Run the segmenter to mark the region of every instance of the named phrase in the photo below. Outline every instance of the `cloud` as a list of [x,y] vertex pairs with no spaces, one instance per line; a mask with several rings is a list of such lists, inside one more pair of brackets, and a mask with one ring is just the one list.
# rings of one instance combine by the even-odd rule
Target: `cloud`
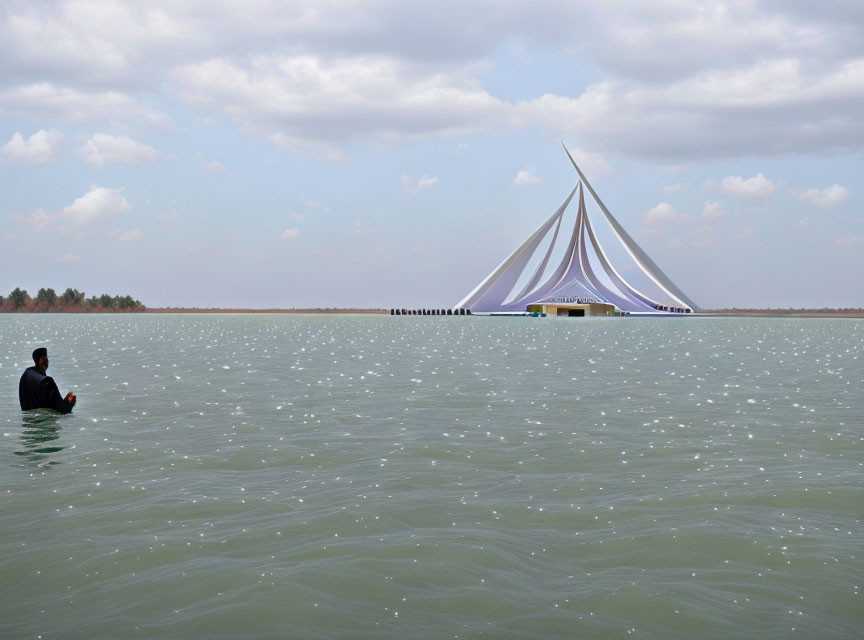
[[507,119],[506,105],[478,86],[470,71],[433,69],[388,56],[375,54],[341,57],[271,54],[254,56],[243,62],[220,57],[176,68],[171,75],[181,95],[190,105],[221,110],[239,123],[246,131],[266,138],[278,145],[339,160],[342,154],[334,145],[354,140],[395,141],[425,136],[486,130]]
[[368,226],[364,221],[356,220],[354,228],[354,235],[359,238],[366,238],[372,236],[377,235],[377,230]]
[[151,146],[138,142],[127,136],[114,136],[100,133],[96,133],[89,138],[79,150],[80,154],[89,165],[100,166],[107,164],[146,164],[155,162],[161,157],[160,153]]
[[6,113],[14,116],[76,122],[101,123],[113,126],[128,127],[168,128],[172,126],[170,117],[143,107],[120,91],[95,91],[89,88],[83,89],[46,83],[37,83],[10,87],[0,88],[0,114]]
[[663,185],[663,192],[670,194],[675,193],[681,190],[684,185],[679,183],[674,185]]
[[[777,185],[775,182],[767,178],[760,172],[755,176],[747,179],[737,176],[730,176],[723,179],[718,187],[725,193],[741,199],[750,200],[759,200],[768,198],[776,191]],[[712,181],[708,181],[705,186],[712,188],[716,186]]]
[[668,203],[662,201],[650,209],[645,215],[643,219],[643,224],[648,225],[683,219],[685,215],[678,212]]
[[110,188],[94,186],[88,192],[63,209],[58,216],[60,220],[69,222],[78,227],[88,225],[113,216],[129,211],[131,207],[128,202],[122,194],[123,188]]
[[589,176],[597,176],[609,173],[612,169],[604,154],[590,151],[582,147],[568,147],[570,154],[582,170]]
[[217,160],[210,162],[204,162],[203,166],[205,170],[211,173],[218,174],[228,174],[229,172],[221,162]]
[[810,225],[811,222],[809,218],[805,217],[802,217],[795,226],[796,230],[802,230]]
[[308,197],[304,194],[300,192],[299,197],[302,204],[308,208],[318,210],[326,213],[330,213],[330,208],[326,205],[318,201],[312,199]]
[[515,104],[518,119],[524,124],[540,125],[551,132],[573,131],[590,147],[670,163],[699,159],[794,153],[827,153],[856,151],[864,147],[864,124],[853,106],[864,94],[864,60],[835,62],[827,66],[804,64],[797,57],[772,60],[755,60],[738,67],[696,71],[692,76],[655,83],[642,80],[609,78],[588,87],[578,96],[545,95]]
[[134,229],[125,232],[119,236],[119,240],[123,242],[138,242],[144,238],[144,234],[140,230]]
[[716,202],[706,202],[701,213],[702,218],[710,220],[718,219],[727,215],[726,210],[721,203],[714,201]]
[[850,194],[850,190],[836,183],[826,188],[821,190],[814,188],[808,190],[804,192],[790,191],[792,196],[809,203],[819,208],[829,208],[842,205],[846,200]]
[[[144,106],[148,97],[177,100],[226,115],[244,131],[280,146],[334,162],[347,158],[340,146],[354,141],[401,142],[427,137],[539,127],[554,135],[575,134],[584,148],[675,163],[697,158],[864,150],[864,126],[860,113],[864,82],[860,29],[861,11],[854,2],[820,6],[773,0],[701,3],[540,0],[530,5],[513,0],[420,4],[381,0],[324,3],[307,0],[284,4],[266,0],[248,0],[242,8],[227,1],[178,3],[167,0],[139,3],[59,1],[13,3],[0,16],[0,113],[135,128],[169,125],[169,118]],[[515,82],[516,96],[505,99],[485,84],[501,50],[515,50],[514,44],[541,52],[564,69],[583,62],[596,69],[600,80],[578,91],[537,95]],[[572,46],[574,32],[579,34],[579,47]]]
[[37,231],[47,228],[55,222],[56,216],[51,215],[42,209],[37,209],[30,214],[22,219],[25,225],[33,226]]
[[835,241],[835,245],[842,247],[854,246],[859,244],[864,243],[864,236],[858,235],[841,236],[836,237]]
[[417,189],[422,190],[430,188],[437,184],[440,178],[424,175],[417,181]]
[[527,167],[519,171],[513,180],[512,185],[522,186],[538,184],[542,183],[542,179],[534,174],[534,167]]
[[437,184],[439,180],[437,177],[433,177],[426,175],[421,176],[416,182],[410,175],[404,173],[400,175],[400,182],[408,193],[414,193],[431,188]]
[[55,160],[61,147],[64,137],[60,131],[54,129],[48,130],[41,129],[26,139],[17,131],[8,142],[0,149],[1,153],[20,163],[43,164]]
[[299,235],[299,229],[295,228],[288,228],[281,234],[280,239],[283,240],[291,240],[296,239]]
[[65,254],[55,258],[55,262],[62,264],[72,264],[76,263],[81,260],[79,255],[73,254]]

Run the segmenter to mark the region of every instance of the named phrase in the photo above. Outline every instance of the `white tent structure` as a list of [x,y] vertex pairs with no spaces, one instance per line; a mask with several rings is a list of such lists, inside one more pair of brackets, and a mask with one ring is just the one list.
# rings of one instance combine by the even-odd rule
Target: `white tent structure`
[[[467,309],[474,313],[512,314],[525,312],[529,305],[557,304],[612,305],[617,312],[640,314],[690,313],[699,309],[663,272],[639,246],[607,209],[565,147],[565,151],[580,179],[563,203],[532,235],[456,305],[456,309]],[[613,239],[624,250],[640,273],[640,280],[645,281],[638,288],[622,276],[599,241],[599,225],[591,220],[585,207],[584,188],[588,191],[606,223]],[[574,199],[578,202],[575,222],[562,254],[560,233],[564,214]],[[560,254],[557,264],[551,257]]]

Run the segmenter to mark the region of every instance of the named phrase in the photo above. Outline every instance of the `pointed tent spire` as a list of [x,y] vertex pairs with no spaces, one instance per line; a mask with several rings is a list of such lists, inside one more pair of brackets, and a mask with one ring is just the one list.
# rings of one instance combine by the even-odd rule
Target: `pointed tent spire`
[[562,145],[570,161],[606,218],[616,235],[637,264],[656,285],[681,304],[698,311],[699,307],[694,303],[679,289],[674,284],[627,233],[602,202],[562,141]]
[[576,191],[576,187],[554,214],[543,224],[515,251],[506,259],[470,293],[457,304],[455,308],[472,308],[484,302],[500,306],[507,297],[518,279],[531,256],[556,220],[562,216]]
[[[699,309],[670,280],[627,233],[601,201],[565,146],[565,151],[581,179],[559,208],[518,248],[455,306],[481,312],[497,312],[524,311],[527,305],[558,297],[593,298],[613,304],[623,311],[650,313],[662,308],[661,303],[638,290],[619,273],[600,244],[585,206],[583,186],[587,188],[617,238],[644,274],[662,291],[679,305]],[[557,244],[564,213],[578,189],[579,193],[578,209],[572,231],[556,267],[548,272],[549,262]],[[550,242],[528,278],[528,266],[535,257],[540,258],[540,247],[544,241]],[[526,281],[515,293],[519,280]]]

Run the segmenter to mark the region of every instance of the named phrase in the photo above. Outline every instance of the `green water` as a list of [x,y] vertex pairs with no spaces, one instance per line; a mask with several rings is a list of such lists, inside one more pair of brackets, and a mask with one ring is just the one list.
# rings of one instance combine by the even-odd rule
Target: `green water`
[[[858,638],[864,626],[864,490],[864,321],[847,320],[666,318],[572,319],[327,316],[0,315],[0,428],[0,638]],[[79,404],[71,416],[21,415],[16,385],[34,347],[46,345],[61,392],[77,392]]]

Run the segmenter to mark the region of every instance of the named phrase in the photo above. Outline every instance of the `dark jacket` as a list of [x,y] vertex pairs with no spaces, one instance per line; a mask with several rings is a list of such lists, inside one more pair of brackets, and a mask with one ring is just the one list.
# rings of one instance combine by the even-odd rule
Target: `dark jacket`
[[62,397],[54,380],[33,366],[27,369],[22,376],[19,383],[19,399],[22,411],[43,408],[50,408],[65,414],[72,412],[72,406]]

